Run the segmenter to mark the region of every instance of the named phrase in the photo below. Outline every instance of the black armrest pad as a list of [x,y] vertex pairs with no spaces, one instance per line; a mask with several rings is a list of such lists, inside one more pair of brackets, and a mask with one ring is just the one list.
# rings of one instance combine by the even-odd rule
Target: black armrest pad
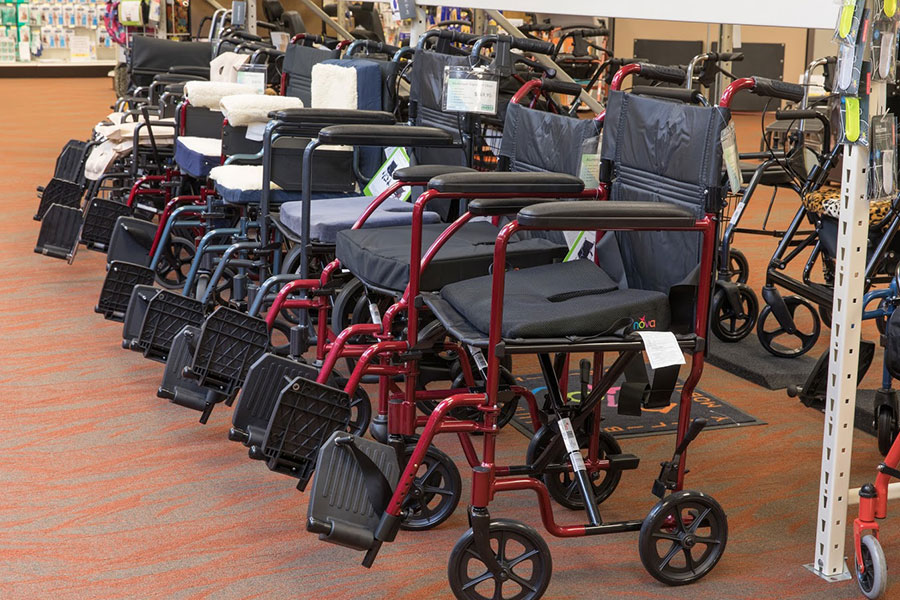
[[468,204],[467,211],[475,216],[496,216],[513,215],[528,207],[547,202],[558,202],[561,200],[554,198],[485,198],[471,200]]
[[451,173],[476,172],[475,170],[470,168],[461,166],[439,165],[417,165],[396,169],[392,175],[395,181],[402,182],[427,182],[437,176]]
[[344,124],[363,124],[392,125],[397,121],[392,113],[377,111],[342,109],[297,108],[270,112],[268,118],[294,123],[315,125],[320,124],[335,125]]
[[161,73],[154,76],[154,82],[159,83],[178,83],[190,81],[202,81],[208,79],[199,75],[176,73]]
[[577,177],[568,174],[536,172],[477,172],[475,173],[457,173],[438,176],[431,180],[428,187],[439,192],[450,193],[499,193],[520,194],[525,197],[536,193],[577,194],[584,190],[584,183]]
[[396,125],[353,125],[336,125],[327,127],[321,130],[318,137],[320,141],[326,144],[364,146],[388,146],[421,147],[450,146],[454,144],[453,136],[449,132],[431,127]]
[[168,69],[168,73],[175,73],[199,75],[205,76],[207,78],[210,76],[210,71],[209,67],[197,66],[173,66]]
[[528,228],[570,230],[594,230],[644,228],[671,228],[690,227],[696,222],[696,218],[689,209],[668,203],[646,202],[569,201],[538,204],[522,209],[518,214],[517,219],[520,225]]

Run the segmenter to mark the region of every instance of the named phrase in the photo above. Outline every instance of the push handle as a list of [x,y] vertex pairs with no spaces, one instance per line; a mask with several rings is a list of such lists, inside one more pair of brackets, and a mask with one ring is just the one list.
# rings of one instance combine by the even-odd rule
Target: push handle
[[441,39],[448,40],[454,43],[460,43],[468,45],[472,44],[480,38],[478,35],[466,33],[457,30],[445,29],[441,29],[437,35]]
[[762,77],[753,77],[754,85],[751,91],[756,95],[769,97],[786,100],[792,102],[802,102],[804,95],[804,90],[801,85]]
[[728,52],[724,53],[710,53],[709,62],[738,62],[743,61],[744,57],[744,53],[740,52]]
[[703,418],[693,419],[691,422],[687,432],[682,440],[678,445],[675,452],[677,454],[682,454],[686,450],[688,446],[699,434],[707,424],[707,420]]
[[685,80],[686,74],[684,70],[678,67],[666,66],[647,63],[640,63],[640,68],[639,75],[645,78],[657,81],[682,85]]
[[354,40],[347,49],[346,54],[348,57],[363,50],[363,49],[371,53],[381,53],[391,55],[396,54],[400,49],[400,47],[389,45],[380,41],[366,40]]
[[594,37],[605,37],[610,35],[609,29],[602,27],[579,27],[571,29],[564,28],[560,31],[567,37],[581,37],[585,38]]
[[555,50],[555,45],[551,42],[530,38],[512,38],[511,43],[511,48],[520,50],[524,52],[529,52],[537,54],[552,55]]
[[701,93],[697,90],[691,89],[654,86],[633,86],[631,92],[637,95],[651,96],[660,98],[664,98],[692,104],[703,104],[705,99]]
[[543,92],[556,93],[577,96],[580,94],[583,89],[581,85],[576,82],[571,82],[554,79],[544,79],[541,83],[541,88]]
[[780,109],[775,111],[775,116],[776,120],[789,121],[798,120],[821,119],[826,117],[817,111],[812,109],[798,110],[784,110]]

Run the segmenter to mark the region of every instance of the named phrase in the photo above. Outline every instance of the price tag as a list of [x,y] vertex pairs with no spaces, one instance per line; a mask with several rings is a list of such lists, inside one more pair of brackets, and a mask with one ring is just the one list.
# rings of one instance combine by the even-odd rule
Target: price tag
[[685,364],[685,359],[674,334],[666,331],[639,331],[638,334],[641,337],[652,369],[657,369],[669,366]]
[[264,66],[260,70],[247,68],[258,66],[256,65],[243,65],[237,72],[236,83],[249,85],[259,90],[260,93],[265,93],[266,81],[266,75]]
[[497,79],[483,69],[471,69],[464,67],[449,67],[445,67],[442,100],[442,107],[444,111],[493,115],[497,113],[499,83]]
[[[397,169],[409,166],[410,162],[409,156],[404,148],[400,147],[391,149],[387,149],[387,159],[381,166],[373,177],[366,186],[362,192],[367,196],[378,196],[394,183],[393,174]],[[407,201],[412,191],[407,187],[399,190],[395,193],[393,197],[402,201]]]
[[738,193],[743,184],[740,167],[734,123],[733,122],[721,131],[720,137],[723,153],[723,157],[725,164],[731,190],[732,193]]
[[270,36],[273,46],[280,51],[283,52],[285,51],[290,40],[290,36],[288,32],[283,32],[271,31]]
[[480,348],[475,347],[471,345],[468,345],[468,349],[475,363],[477,368],[481,371],[486,371],[488,364]]
[[559,428],[562,435],[563,441],[573,466],[576,471],[585,471],[586,469],[576,436],[569,418],[566,417],[558,421]]
[[70,60],[73,62],[83,62],[91,60],[91,44],[88,36],[74,35],[70,39]]

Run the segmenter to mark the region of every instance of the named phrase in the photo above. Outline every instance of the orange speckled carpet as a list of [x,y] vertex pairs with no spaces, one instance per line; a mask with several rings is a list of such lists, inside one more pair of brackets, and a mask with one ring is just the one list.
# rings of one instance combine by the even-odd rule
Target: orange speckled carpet
[[[396,542],[385,547],[371,571],[359,566],[360,553],[322,543],[304,530],[305,496],[296,491],[292,480],[270,473],[261,463],[248,460],[242,446],[226,441],[231,410],[219,406],[206,426],[197,424],[198,415],[154,397],[163,367],[120,348],[120,327],[92,313],[104,274],[104,256],[82,250],[73,265],[32,253],[39,226],[31,218],[36,206],[35,186],[46,184],[59,149],[69,138],[84,138],[114,100],[108,79],[0,79],[0,176],[4,211],[0,232],[0,599],[136,598],[333,598],[417,600],[447,598],[446,559],[467,522],[462,509],[437,530],[419,533],[401,532]],[[859,598],[855,582],[827,584],[801,567],[812,560],[823,417],[781,393],[768,391],[709,367],[701,386],[769,424],[705,432],[691,452],[689,486],[711,492],[728,512],[731,535],[723,562],[705,579],[692,587],[667,588],[649,577],[638,562],[637,534],[563,540],[547,538],[553,552],[554,572],[547,598],[748,599],[773,598]],[[651,507],[650,484],[672,446],[672,435],[623,440],[624,450],[644,457],[640,469],[625,474],[619,489],[603,507],[606,520],[634,518]],[[532,495],[523,493],[497,497],[491,513],[540,525]],[[873,438],[857,432],[853,461],[853,486],[870,479],[879,460]],[[890,571],[900,574],[900,518],[886,520],[882,535]],[[775,242],[770,238],[738,239],[758,275]],[[501,462],[520,461],[526,439],[510,429],[501,436]],[[744,121],[739,132],[744,149],[756,149],[759,117]],[[469,478],[454,438],[438,444],[459,461],[466,490]],[[777,202],[772,218],[784,220],[797,204],[787,196]],[[763,202],[752,209],[747,224],[762,220]],[[559,519],[581,522],[583,516],[557,511]],[[900,575],[887,594],[900,599]],[[521,365],[521,372],[536,372],[535,365]]]

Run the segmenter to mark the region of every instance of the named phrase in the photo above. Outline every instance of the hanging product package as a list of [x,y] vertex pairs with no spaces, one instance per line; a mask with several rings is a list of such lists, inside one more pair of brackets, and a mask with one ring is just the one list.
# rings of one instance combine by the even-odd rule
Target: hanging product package
[[868,134],[868,96],[859,97],[853,96],[843,96],[841,99],[841,121],[843,129],[842,143],[847,143],[865,146],[869,145]]
[[871,162],[868,199],[875,199],[894,196],[897,185],[897,168],[896,164],[897,124],[895,116],[889,113],[872,117],[870,125]]
[[842,0],[841,5],[842,5],[838,15],[838,21],[835,29],[834,40],[842,45],[854,46],[856,42],[858,32],[860,28],[861,18],[865,4],[865,0]]
[[896,19],[884,17],[884,13],[880,13],[873,24],[872,43],[872,80],[894,83],[896,79],[896,54],[898,42],[897,37],[898,26],[900,23]]
[[841,44],[838,54],[834,92],[846,95],[858,95],[861,78],[862,67],[869,35],[870,12],[864,9],[861,19],[863,25],[859,28],[855,44],[851,45]]
[[442,109],[447,112],[473,113],[478,114],[493,115],[497,114],[499,93],[499,77],[482,67],[471,68],[466,66],[445,66],[444,71],[442,98]]

